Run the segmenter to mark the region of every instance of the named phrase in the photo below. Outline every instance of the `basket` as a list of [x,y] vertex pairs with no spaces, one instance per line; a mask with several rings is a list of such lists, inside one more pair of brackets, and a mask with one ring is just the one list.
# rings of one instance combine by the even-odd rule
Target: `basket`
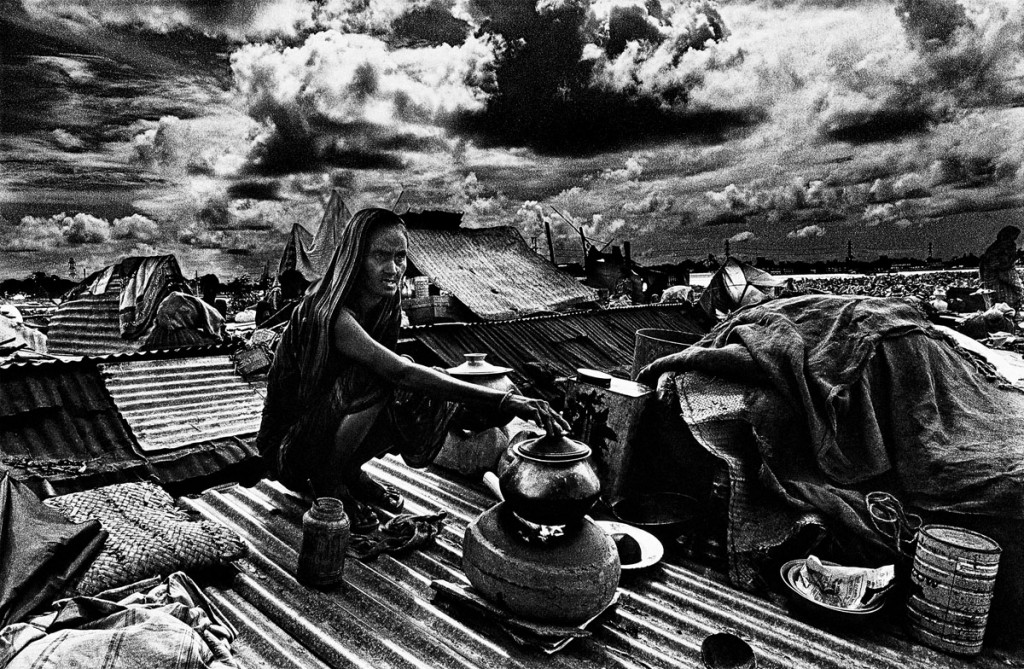
[[431,295],[423,297],[413,297],[403,301],[403,308],[407,314],[411,325],[417,325],[430,323],[441,320],[449,320],[453,319],[452,310],[452,298],[448,295]]
[[251,347],[245,348],[236,353],[232,357],[236,371],[243,376],[246,377],[262,373],[266,371],[270,368],[273,358],[272,354],[267,346],[260,344]]

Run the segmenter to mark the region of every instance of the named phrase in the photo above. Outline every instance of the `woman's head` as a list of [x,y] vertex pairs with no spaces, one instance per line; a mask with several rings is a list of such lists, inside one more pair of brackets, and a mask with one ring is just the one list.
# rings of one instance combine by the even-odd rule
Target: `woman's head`
[[1017,227],[1012,225],[1007,225],[1000,230],[997,235],[997,240],[1016,240],[1020,234],[1021,230]]
[[358,289],[367,298],[388,298],[398,293],[407,266],[408,235],[402,219],[391,211],[382,209],[369,209],[357,213],[356,217],[364,215],[368,216],[360,263],[358,281]]

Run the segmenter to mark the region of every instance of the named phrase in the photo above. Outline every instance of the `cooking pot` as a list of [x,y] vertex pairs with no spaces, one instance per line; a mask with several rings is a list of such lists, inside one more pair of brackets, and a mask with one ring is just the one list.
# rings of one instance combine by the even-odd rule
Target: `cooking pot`
[[600,481],[589,459],[591,452],[590,447],[565,435],[543,435],[515,445],[512,449],[514,457],[499,477],[499,487],[506,501],[515,513],[526,520],[543,525],[564,525],[580,522],[600,496]]

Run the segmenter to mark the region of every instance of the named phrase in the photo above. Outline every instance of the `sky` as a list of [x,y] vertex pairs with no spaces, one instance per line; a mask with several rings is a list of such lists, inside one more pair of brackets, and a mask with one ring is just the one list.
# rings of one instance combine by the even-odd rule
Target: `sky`
[[314,232],[331,189],[339,188],[352,212],[366,206],[463,211],[465,226],[515,225],[544,252],[544,223],[550,224],[559,261],[580,260],[583,236],[602,249],[630,240],[634,258],[647,265],[722,254],[727,240],[734,256],[785,259],[898,256],[947,258],[982,251],[1002,225],[1024,223],[1024,4],[1016,0],[782,0],[673,2],[668,0],[221,0],[0,0],[0,279],[41,271],[68,276],[70,258],[79,277],[126,256],[174,253],[186,274],[259,275],[268,261],[275,266],[289,229],[298,222]]

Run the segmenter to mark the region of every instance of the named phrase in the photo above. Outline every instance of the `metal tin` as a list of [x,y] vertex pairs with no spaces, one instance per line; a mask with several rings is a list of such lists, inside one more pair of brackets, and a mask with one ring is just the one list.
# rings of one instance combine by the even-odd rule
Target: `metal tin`
[[308,586],[319,587],[334,585],[342,581],[343,577],[345,557],[350,538],[350,523],[341,501],[331,497],[322,497],[316,499],[310,509],[304,514],[302,519],[303,533],[298,562],[297,577],[299,581]]
[[917,534],[917,545],[911,578],[912,591],[906,607],[912,630],[918,639],[940,650],[963,655],[976,655],[981,651],[1001,550],[995,541],[979,533],[956,527],[941,525],[926,525]]

